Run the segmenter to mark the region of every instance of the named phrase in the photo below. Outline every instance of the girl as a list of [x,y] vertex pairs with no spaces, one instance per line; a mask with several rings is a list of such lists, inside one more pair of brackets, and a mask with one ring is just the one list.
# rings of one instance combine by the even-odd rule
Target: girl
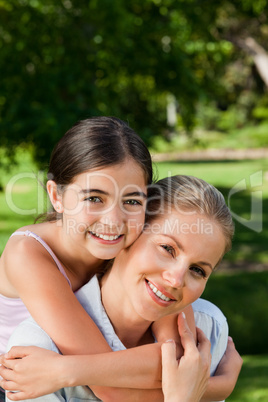
[[[140,137],[120,119],[105,117],[98,117],[79,122],[65,134],[53,151],[48,171],[47,190],[55,212],[49,213],[45,222],[21,228],[13,234],[8,242],[0,260],[0,350],[2,354],[6,349],[8,338],[16,326],[30,315],[46,330],[63,354],[95,353],[111,351],[100,332],[81,306],[73,293],[89,280],[94,274],[104,269],[106,260],[114,258],[122,249],[131,245],[141,232],[144,222],[147,187],[152,181],[152,166],[150,154]],[[142,385],[136,380],[135,371],[139,380],[140,367],[134,368],[127,358],[124,370],[129,370],[130,385],[133,380]],[[92,335],[92,342],[88,342],[88,332]],[[151,362],[147,368],[151,379]],[[119,377],[117,373],[113,380],[115,384]]]
[[[201,296],[208,278],[225,253],[230,248],[233,231],[231,216],[222,196],[215,188],[200,180],[188,177],[178,176],[160,181],[156,188],[151,189],[152,201],[149,197],[146,227],[141,235],[131,247],[122,250],[115,260],[112,268],[101,277],[95,277],[77,292],[77,298],[98,325],[109,344],[117,349],[141,347],[155,342],[151,327],[152,323],[166,316],[180,312]],[[92,376],[92,356],[63,356],[51,355],[43,350],[42,359],[35,362],[35,370],[49,367],[49,375],[54,385],[60,386],[98,383],[97,374]],[[28,320],[18,327],[11,339],[11,345],[22,343],[36,344],[52,350],[57,350],[54,343],[32,320]],[[97,400],[88,388],[76,387],[61,390],[46,397],[46,401],[67,400],[74,398],[89,398]],[[212,319],[211,324],[206,321],[204,328],[208,334],[214,329],[215,333],[220,334],[220,314],[216,312],[217,317]],[[217,355],[217,349],[224,351],[226,344],[220,335],[216,339],[211,336],[213,354]],[[206,396],[210,401],[227,392],[228,384],[226,376],[217,392]],[[185,390],[181,390],[185,402],[197,400],[196,392],[189,392],[190,387],[184,395]],[[10,370],[1,370],[10,381],[10,389],[16,385],[16,378]],[[161,400],[162,396],[158,391],[150,391],[147,400]],[[24,395],[22,391],[9,399],[18,400]],[[124,401],[131,400],[135,391],[127,393]],[[213,356],[212,365],[214,372],[218,363]],[[16,369],[17,363],[5,363],[8,367]],[[105,396],[104,400],[113,400],[108,392]],[[198,306],[195,305],[197,322],[199,313]],[[127,374],[123,373],[122,382],[127,381]],[[198,339],[203,345],[204,341],[199,333]],[[21,348],[22,356],[27,348]]]

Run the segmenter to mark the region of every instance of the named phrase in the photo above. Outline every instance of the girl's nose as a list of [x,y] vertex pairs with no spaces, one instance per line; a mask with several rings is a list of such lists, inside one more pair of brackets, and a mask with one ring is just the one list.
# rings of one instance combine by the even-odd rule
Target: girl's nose
[[183,263],[182,261],[180,262],[174,263],[173,266],[163,271],[162,276],[166,283],[170,286],[174,288],[182,288],[185,286],[185,282],[186,276],[188,269],[188,265]]
[[114,227],[113,226],[119,227],[124,221],[124,211],[119,207],[121,206],[113,206],[112,208],[102,215],[101,220],[102,223],[108,226]]

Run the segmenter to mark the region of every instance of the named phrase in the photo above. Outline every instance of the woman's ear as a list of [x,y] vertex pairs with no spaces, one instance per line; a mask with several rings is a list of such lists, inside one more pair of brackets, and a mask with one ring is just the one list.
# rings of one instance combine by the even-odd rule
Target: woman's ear
[[62,195],[58,192],[57,184],[52,180],[48,180],[47,185],[46,184],[48,194],[53,207],[54,208],[56,212],[61,213],[63,212]]

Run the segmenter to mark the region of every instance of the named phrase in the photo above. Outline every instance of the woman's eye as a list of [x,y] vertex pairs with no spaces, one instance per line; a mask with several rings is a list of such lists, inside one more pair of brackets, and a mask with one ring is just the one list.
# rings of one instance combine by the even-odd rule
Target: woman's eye
[[131,205],[142,205],[142,203],[140,201],[132,199],[128,199],[130,200],[126,200],[125,199],[124,204]]
[[202,276],[200,277],[206,278],[207,276],[207,275],[204,269],[203,269],[198,266],[193,266],[190,268],[192,272],[193,272],[197,275]]
[[100,198],[98,197],[91,196],[91,197],[86,198],[85,201],[89,201],[93,203],[100,203],[102,202]]
[[175,257],[175,251],[173,247],[169,245],[164,244],[160,246],[168,252],[168,253],[172,255],[172,257]]

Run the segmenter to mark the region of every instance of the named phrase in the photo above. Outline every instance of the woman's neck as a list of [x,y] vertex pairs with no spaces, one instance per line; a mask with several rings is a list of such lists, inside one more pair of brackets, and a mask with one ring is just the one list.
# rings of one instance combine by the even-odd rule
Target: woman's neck
[[114,267],[100,280],[102,303],[110,320],[117,335],[126,348],[130,348],[155,342],[150,329],[151,322],[145,320],[137,314],[133,307],[129,302],[125,291],[119,282],[114,272]]

